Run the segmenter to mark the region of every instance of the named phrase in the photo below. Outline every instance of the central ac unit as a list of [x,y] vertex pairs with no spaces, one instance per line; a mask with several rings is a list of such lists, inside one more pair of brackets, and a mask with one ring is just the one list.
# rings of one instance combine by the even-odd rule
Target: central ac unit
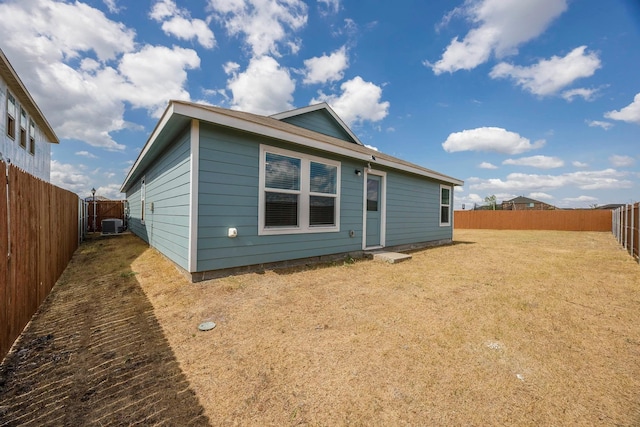
[[102,234],[115,234],[123,232],[123,221],[120,219],[103,219],[102,222]]

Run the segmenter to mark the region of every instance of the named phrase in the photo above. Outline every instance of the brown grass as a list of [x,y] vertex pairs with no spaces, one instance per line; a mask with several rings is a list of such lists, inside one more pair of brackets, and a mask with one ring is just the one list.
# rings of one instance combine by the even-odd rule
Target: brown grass
[[[397,265],[366,261],[293,271],[244,275],[191,285],[155,250],[146,250],[131,266],[150,301],[181,366],[213,425],[632,425],[640,423],[640,266],[619,247],[610,233],[522,231],[457,230],[454,245],[415,252],[412,260]],[[198,332],[197,325],[205,320],[213,320],[218,326],[210,332]]]

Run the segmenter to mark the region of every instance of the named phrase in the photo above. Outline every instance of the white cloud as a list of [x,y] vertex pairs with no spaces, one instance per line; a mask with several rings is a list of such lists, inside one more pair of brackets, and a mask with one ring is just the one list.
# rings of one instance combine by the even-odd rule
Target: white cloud
[[4,20],[0,30],[3,42],[3,50],[10,48],[34,52],[34,56],[40,56],[42,61],[48,62],[79,57],[81,53],[94,51],[100,61],[114,59],[118,53],[133,50],[135,33],[122,24],[110,20],[99,10],[79,2],[71,4],[49,0],[34,0],[30,2],[7,2],[0,5],[0,15],[12,17]]
[[318,4],[322,6],[321,10],[321,14],[325,15],[330,13],[334,13],[334,14],[338,12],[340,8],[340,0],[318,0]]
[[344,76],[344,71],[348,68],[349,64],[346,47],[342,47],[329,55],[325,55],[308,59],[304,61],[305,69],[305,75],[303,81],[304,84],[325,83],[341,80]]
[[511,78],[518,85],[535,95],[546,96],[554,94],[565,87],[571,84],[577,79],[591,76],[602,65],[596,53],[585,53],[586,46],[579,46],[564,57],[553,56],[549,59],[540,60],[537,64],[527,67],[515,66],[504,62],[495,66],[490,73],[490,78]]
[[379,149],[377,147],[370,145],[365,144],[365,148],[366,147],[375,151],[379,151]]
[[98,158],[97,156],[87,151],[79,151],[74,154],[80,156],[81,156],[94,159]]
[[574,167],[583,168],[590,166],[586,163],[585,163],[578,161],[573,161],[572,164]]
[[573,198],[564,198],[563,201],[570,202],[586,202],[584,203],[593,202],[597,202],[599,199],[595,197],[589,196],[583,196],[585,195]]
[[607,130],[614,126],[612,123],[603,121],[591,120],[593,121],[586,120],[586,124],[587,123],[589,127],[600,127],[605,130]]
[[471,189],[480,190],[499,190],[520,193],[527,191],[541,191],[568,187],[574,186],[584,190],[611,189],[630,188],[633,184],[631,181],[622,179],[626,175],[613,169],[607,169],[599,171],[582,171],[562,174],[560,175],[544,175],[513,173],[508,175],[505,181],[499,178],[485,179],[475,179],[470,186]]
[[172,35],[183,40],[188,40],[197,39],[202,46],[208,49],[215,47],[215,38],[214,34],[209,27],[206,21],[199,19],[192,19],[188,10],[177,7],[173,0],[159,0],[154,5],[150,13],[150,17],[158,22],[162,22],[162,30],[168,35]]
[[74,165],[61,163],[56,160],[51,160],[51,170],[50,179],[52,184],[76,193],[79,194],[90,194],[91,182],[91,178],[85,174],[81,167]]
[[459,132],[451,133],[442,145],[445,151],[449,152],[468,151],[490,151],[513,155],[540,148],[545,144],[545,140],[538,140],[532,144],[529,139],[523,137],[516,133],[508,131],[502,128],[492,127],[483,127]]
[[629,167],[634,165],[636,160],[632,157],[624,155],[613,155],[609,157],[609,160],[612,165],[616,167]]
[[598,91],[597,89],[576,88],[574,89],[567,90],[561,93],[562,98],[569,102],[573,102],[574,98],[581,97],[586,101],[592,101],[595,97]]
[[185,87],[187,76],[186,70],[198,68],[200,64],[200,59],[194,50],[175,46],[171,48],[163,46],[151,46],[147,45],[137,52],[128,53],[123,56],[118,69],[127,82],[119,88],[125,92],[119,93],[121,98],[128,101],[135,107],[150,109],[155,117],[159,117],[170,99],[190,100],[190,96]]
[[604,113],[605,118],[610,118],[608,119],[623,121],[631,123],[640,124],[640,93],[636,94],[632,103],[625,107],[617,111],[615,110]]
[[382,88],[370,82],[365,81],[359,76],[356,77],[341,84],[342,95],[327,95],[321,92],[319,93],[318,97],[311,100],[311,104],[322,102],[327,102],[335,111],[347,125],[360,124],[365,121],[377,122],[383,119],[387,116],[390,103],[387,101],[381,102]]
[[440,60],[433,64],[425,64],[431,66],[436,75],[446,72],[454,72],[460,70],[470,70],[487,61],[493,53],[497,58],[516,53],[518,46],[542,34],[554,19],[567,9],[567,0],[468,0],[462,8],[446,16],[448,22],[451,16],[463,14],[475,25],[467,34],[461,42],[456,36],[447,47]]
[[[185,70],[199,66],[199,59],[194,50],[144,45],[136,51],[135,32],[122,24],[110,20],[100,11],[80,2],[66,3],[49,0],[32,0],[28,1],[0,3],[0,16],[11,16],[0,28],[0,37],[3,41],[3,49],[61,139],[81,140],[90,145],[111,150],[124,150],[125,146],[114,141],[111,132],[137,128],[124,120],[125,103],[148,109],[157,115],[169,98],[189,99],[189,94],[184,89],[186,78]],[[80,67],[75,69],[68,65],[69,61],[79,61]]]
[[517,159],[507,159],[502,162],[502,164],[508,165],[529,166],[544,169],[549,169],[556,168],[564,166],[564,161],[556,157],[552,157],[541,155],[535,155],[537,156],[524,157]]
[[484,169],[498,169],[498,166],[492,164],[492,163],[487,162],[483,162],[479,164],[478,167]]
[[528,197],[538,200],[551,200],[555,198],[551,195],[543,192],[533,192],[529,194]]
[[293,93],[295,89],[295,82],[286,69],[282,68],[274,58],[267,56],[252,58],[245,72],[238,73],[238,68],[234,66],[225,67],[231,77],[227,85],[233,96],[232,108],[253,113],[267,115],[292,109]]
[[306,25],[307,19],[307,6],[302,0],[208,0],[208,4],[214,15],[225,28],[230,35],[234,36],[242,34],[256,57],[268,54],[279,57],[279,44],[283,44],[297,50],[300,42],[291,38],[287,31],[297,31]]
[[103,3],[107,6],[108,10],[112,13],[119,13],[121,9],[118,5],[117,6],[116,0],[103,0]]

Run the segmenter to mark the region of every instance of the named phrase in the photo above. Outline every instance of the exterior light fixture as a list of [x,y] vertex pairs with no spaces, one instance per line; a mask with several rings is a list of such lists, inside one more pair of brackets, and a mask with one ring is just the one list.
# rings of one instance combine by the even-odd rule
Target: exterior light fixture
[[355,173],[357,176],[361,176],[362,174],[361,170],[357,169],[356,168]]

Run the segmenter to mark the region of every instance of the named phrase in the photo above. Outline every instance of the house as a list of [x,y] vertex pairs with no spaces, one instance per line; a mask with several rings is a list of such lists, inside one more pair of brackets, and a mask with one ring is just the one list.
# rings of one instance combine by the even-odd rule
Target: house
[[0,159],[17,167],[45,181],[50,182],[51,144],[59,144],[59,139],[2,51],[0,49],[0,118]]
[[184,270],[193,282],[244,271],[364,255],[365,251],[383,248],[398,250],[450,243],[452,239],[454,186],[463,185],[462,181],[365,147],[329,106],[323,103],[274,115],[270,117],[181,101],[171,101],[122,184],[121,191],[125,193],[129,204],[129,228]]
[[502,210],[553,210],[557,208],[552,205],[533,199],[522,196],[520,196],[513,199],[504,201],[501,203]]

